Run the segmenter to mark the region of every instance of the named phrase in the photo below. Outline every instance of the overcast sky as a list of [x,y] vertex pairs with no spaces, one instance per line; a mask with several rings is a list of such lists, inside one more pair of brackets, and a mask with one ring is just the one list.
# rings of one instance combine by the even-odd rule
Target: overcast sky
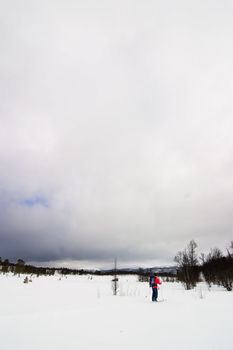
[[175,253],[184,248],[191,239],[196,239],[200,253],[216,246],[226,249],[233,237],[233,2],[225,0],[116,0],[0,0],[0,257],[13,259],[22,258],[28,261],[77,264],[77,266],[106,266],[117,256],[121,264],[172,264]]

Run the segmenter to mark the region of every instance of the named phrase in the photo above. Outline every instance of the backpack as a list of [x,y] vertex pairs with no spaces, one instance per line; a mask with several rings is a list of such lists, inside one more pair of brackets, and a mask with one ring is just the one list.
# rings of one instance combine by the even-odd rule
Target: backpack
[[154,277],[152,274],[150,277],[149,283],[150,287],[152,287],[154,279]]

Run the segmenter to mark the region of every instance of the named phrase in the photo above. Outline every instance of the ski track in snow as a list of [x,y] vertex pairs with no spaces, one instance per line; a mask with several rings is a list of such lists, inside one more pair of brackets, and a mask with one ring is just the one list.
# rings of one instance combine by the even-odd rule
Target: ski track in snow
[[91,280],[86,276],[69,276],[60,280],[58,276],[33,278],[33,283],[23,284],[24,277],[8,276],[0,275],[1,294],[0,305],[0,338],[2,350],[55,350],[67,349],[71,350],[114,349],[129,349],[136,350],[148,346],[152,349],[177,350],[189,349],[208,350],[230,349],[233,343],[232,326],[232,319],[233,293],[213,286],[210,291],[204,283],[198,285],[195,290],[185,291],[181,284],[164,282],[159,292],[159,299],[166,302],[151,303],[151,291],[147,283],[137,282],[137,278],[133,276],[119,276],[119,295],[113,297],[111,287],[111,276],[95,277]]

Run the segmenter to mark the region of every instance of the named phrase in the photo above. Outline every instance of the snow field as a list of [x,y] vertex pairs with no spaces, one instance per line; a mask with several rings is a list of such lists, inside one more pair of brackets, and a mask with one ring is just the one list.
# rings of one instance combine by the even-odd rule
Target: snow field
[[216,287],[209,290],[203,282],[195,290],[185,291],[181,284],[164,282],[159,292],[159,299],[165,302],[151,303],[151,291],[147,283],[138,282],[136,276],[119,276],[119,295],[113,297],[111,287],[111,276],[102,277],[74,276],[62,277],[61,281],[58,276],[33,278],[33,283],[23,284],[24,277],[8,276],[0,275],[0,342],[2,350],[67,350],[120,349],[135,350],[147,347],[151,349],[178,350],[188,349],[209,350],[230,349],[233,343],[232,325],[233,293]]

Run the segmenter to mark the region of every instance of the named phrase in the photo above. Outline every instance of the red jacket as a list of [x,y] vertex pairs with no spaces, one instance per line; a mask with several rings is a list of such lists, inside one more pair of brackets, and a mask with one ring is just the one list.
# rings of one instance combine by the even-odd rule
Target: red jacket
[[158,284],[161,284],[161,281],[157,278],[159,277],[154,277],[154,279],[152,283],[152,288],[158,288]]

